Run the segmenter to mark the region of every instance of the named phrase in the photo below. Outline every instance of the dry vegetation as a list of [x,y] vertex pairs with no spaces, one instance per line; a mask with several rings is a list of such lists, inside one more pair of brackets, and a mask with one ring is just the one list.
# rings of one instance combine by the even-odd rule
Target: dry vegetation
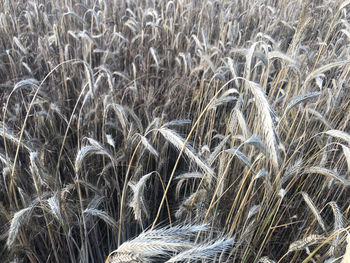
[[349,262],[350,252],[349,242],[350,184],[350,1],[202,0],[95,0],[25,1],[3,0],[0,6],[0,99],[2,107],[0,127],[0,157],[2,174],[0,184],[0,258],[2,262],[249,262]]

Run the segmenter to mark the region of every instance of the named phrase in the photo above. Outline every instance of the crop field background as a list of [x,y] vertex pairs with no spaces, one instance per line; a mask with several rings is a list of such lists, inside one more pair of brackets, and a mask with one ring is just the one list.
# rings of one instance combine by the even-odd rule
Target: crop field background
[[350,73],[350,1],[244,0],[94,0],[1,0],[0,9],[0,202],[0,261],[5,263],[38,262],[126,263],[151,262],[235,262],[239,263],[350,262]]

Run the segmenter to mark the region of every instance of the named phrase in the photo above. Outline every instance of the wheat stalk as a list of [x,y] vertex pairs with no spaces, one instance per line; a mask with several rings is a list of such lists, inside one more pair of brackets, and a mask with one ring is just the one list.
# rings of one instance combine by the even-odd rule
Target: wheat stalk
[[336,171],[325,168],[324,167],[314,166],[315,167],[310,167],[304,170],[305,175],[306,174],[310,173],[308,174],[314,173],[323,175],[335,180],[346,186],[350,185],[350,180],[346,179],[339,175]]
[[258,262],[259,263],[274,263],[276,262],[270,259],[266,256],[261,258],[260,258]]
[[[199,156],[195,151],[192,146],[187,143],[184,149],[184,153],[189,159],[191,161],[198,165],[199,168],[209,176],[214,176],[214,172],[212,168],[203,160],[199,157]],[[179,135],[176,132],[165,127],[161,127],[159,130],[166,140],[170,142],[171,144],[175,146],[176,149],[180,151],[184,146],[184,144],[185,140]]]
[[347,133],[343,131],[337,130],[333,130],[335,129],[331,130],[325,132],[323,133],[327,133],[326,134],[331,136],[345,141],[350,145],[350,135]]
[[[105,263],[117,263],[124,262],[125,258],[130,258],[139,262],[149,261],[152,257],[163,257],[170,256],[172,252],[179,252],[183,250],[192,248],[194,244],[190,242],[189,238],[198,232],[206,230],[208,226],[202,225],[186,225],[182,226],[177,226],[170,228],[153,229],[143,232],[135,238],[122,244],[118,249],[110,253]],[[115,253],[115,260],[111,262],[111,255]]]
[[314,215],[316,219],[320,225],[324,232],[325,231],[326,233],[326,230],[324,222],[320,214],[320,213],[312,200],[308,194],[304,192],[301,192],[302,195],[305,202],[308,206]]
[[141,177],[141,179],[137,182],[129,182],[128,186],[129,185],[133,193],[133,195],[132,199],[129,204],[130,207],[132,207],[134,213],[135,219],[141,223],[142,221],[142,216],[141,211],[145,214],[148,219],[149,217],[149,213],[146,207],[145,201],[144,198],[144,193],[145,185],[147,181],[153,173],[153,172],[150,173],[145,175]]
[[215,254],[220,253],[234,244],[234,240],[233,238],[227,239],[221,238],[212,243],[196,245],[196,246],[192,248],[180,253],[166,261],[166,263],[183,261],[188,260],[210,260],[211,262],[215,262],[214,260]]
[[10,228],[9,228],[7,241],[6,242],[7,247],[10,248],[14,243],[16,239],[21,226],[25,224],[28,220],[33,210],[33,206],[28,206],[30,207],[24,208],[16,212],[11,220]]
[[255,98],[255,104],[259,115],[260,125],[263,131],[263,138],[268,150],[268,154],[272,162],[274,169],[277,170],[279,163],[278,151],[277,144],[278,146],[277,136],[274,123],[272,116],[272,110],[268,101],[260,86],[257,84],[252,82],[248,82],[248,85]]
[[320,235],[318,235],[312,234],[314,235],[310,235],[300,240],[295,241],[289,246],[288,253],[295,251],[304,249],[309,246],[320,243],[325,240],[325,237]]
[[[339,230],[343,228],[343,216],[336,202],[333,201],[328,203],[331,207],[333,211],[334,217],[334,223],[333,232],[335,233],[339,231]],[[337,246],[339,241],[340,235],[337,235],[332,241],[332,245],[330,249],[330,253],[333,257],[334,255],[334,251]]]

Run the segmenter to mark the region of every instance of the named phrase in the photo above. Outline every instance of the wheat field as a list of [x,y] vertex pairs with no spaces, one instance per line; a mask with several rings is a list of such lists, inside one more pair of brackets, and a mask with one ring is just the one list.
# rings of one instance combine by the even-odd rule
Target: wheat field
[[276,263],[303,262],[350,263],[350,1],[320,0],[168,0],[2,0],[0,6],[0,100],[2,107],[0,117],[0,261],[6,263],[62,262],[83,263],[199,262]]

